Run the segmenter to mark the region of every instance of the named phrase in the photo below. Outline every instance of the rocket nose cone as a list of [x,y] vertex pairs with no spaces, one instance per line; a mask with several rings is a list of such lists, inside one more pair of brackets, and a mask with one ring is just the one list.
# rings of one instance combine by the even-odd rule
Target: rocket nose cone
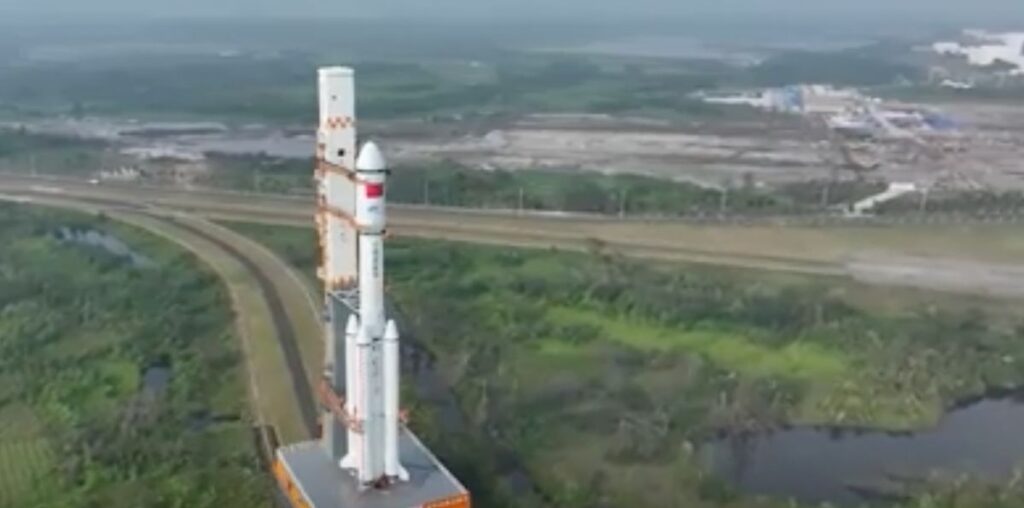
[[381,171],[387,169],[387,164],[382,153],[376,143],[371,141],[364,144],[359,154],[356,164],[356,171]]
[[322,67],[318,69],[319,76],[324,79],[331,78],[336,78],[349,77],[353,75],[353,69],[348,67],[332,66],[334,67]]
[[358,320],[355,315],[350,315],[347,323],[346,330],[346,335],[355,335],[358,331]]
[[395,321],[389,320],[386,325],[384,336],[384,340],[397,340],[399,337],[399,333]]

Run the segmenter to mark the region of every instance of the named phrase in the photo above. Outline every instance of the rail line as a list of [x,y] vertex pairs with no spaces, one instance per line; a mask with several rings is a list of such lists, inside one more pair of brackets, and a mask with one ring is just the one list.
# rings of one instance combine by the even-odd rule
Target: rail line
[[299,351],[294,327],[286,311],[280,296],[267,274],[251,259],[231,244],[201,229],[171,217],[165,217],[155,214],[146,214],[153,218],[167,221],[182,229],[215,245],[241,264],[252,273],[267,302],[278,341],[283,353],[287,369],[291,378],[304,425],[312,436],[318,433],[318,424],[315,399]]

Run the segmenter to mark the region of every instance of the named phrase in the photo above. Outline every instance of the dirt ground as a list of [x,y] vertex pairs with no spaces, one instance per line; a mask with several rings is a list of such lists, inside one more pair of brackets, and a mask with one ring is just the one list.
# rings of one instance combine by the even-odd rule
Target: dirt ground
[[[488,127],[476,126],[476,133],[455,135],[412,129],[388,140],[391,158],[401,162],[449,159],[480,168],[524,169],[541,167],[586,170],[606,173],[625,172],[689,181],[714,186],[740,181],[745,173],[752,173],[757,181],[769,185],[831,177],[854,178],[858,175],[830,141],[824,127],[797,117],[765,114],[761,117],[718,120],[679,126],[651,119],[617,118],[604,115],[534,115]],[[882,165],[876,170],[863,172],[866,177],[950,189],[1024,189],[1024,106],[961,103],[919,106],[946,112],[963,125],[958,132],[917,139],[892,139],[865,144]]]

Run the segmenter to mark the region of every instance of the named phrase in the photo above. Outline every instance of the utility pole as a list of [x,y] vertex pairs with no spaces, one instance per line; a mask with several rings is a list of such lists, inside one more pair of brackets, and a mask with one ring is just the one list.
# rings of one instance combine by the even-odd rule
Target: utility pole
[[733,186],[733,180],[731,176],[727,176],[722,178],[720,201],[720,215],[725,215],[727,211],[729,203],[729,196],[731,189]]
[[929,198],[930,188],[931,187],[927,187],[922,190],[921,198],[919,206],[919,212],[923,214],[927,212],[927,207]]
[[822,191],[821,201],[821,205],[820,205],[822,209],[827,209],[830,204],[830,198],[831,190],[837,178],[837,169],[833,166],[830,171],[829,178],[824,187]]

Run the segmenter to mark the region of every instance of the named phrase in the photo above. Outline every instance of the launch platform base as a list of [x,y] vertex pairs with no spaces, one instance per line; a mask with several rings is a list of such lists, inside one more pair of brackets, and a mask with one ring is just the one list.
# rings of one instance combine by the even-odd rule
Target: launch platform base
[[330,458],[318,440],[278,448],[274,473],[281,487],[295,508],[470,508],[468,492],[444,467],[416,437],[403,427],[400,436],[400,459],[410,476],[410,481],[397,483],[383,490],[367,489],[361,491],[350,473],[339,468]]

